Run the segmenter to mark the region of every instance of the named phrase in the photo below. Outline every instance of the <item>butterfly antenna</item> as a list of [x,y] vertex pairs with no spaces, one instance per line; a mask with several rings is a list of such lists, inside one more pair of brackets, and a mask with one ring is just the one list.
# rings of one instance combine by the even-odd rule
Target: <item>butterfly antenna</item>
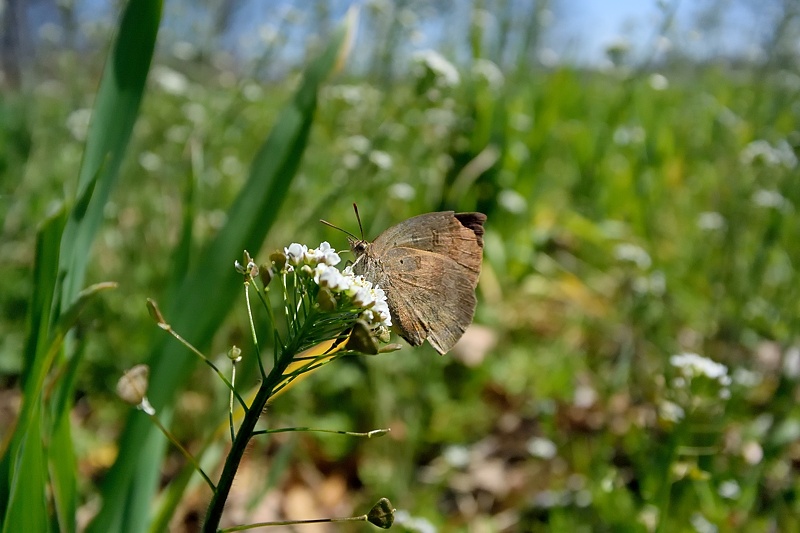
[[361,235],[361,241],[365,240],[364,237],[364,233],[362,224],[356,203],[353,203],[353,206],[358,223]]
[[342,232],[354,239],[359,240],[356,236],[348,231],[333,224],[325,220],[321,219],[320,218],[320,222],[326,225]]

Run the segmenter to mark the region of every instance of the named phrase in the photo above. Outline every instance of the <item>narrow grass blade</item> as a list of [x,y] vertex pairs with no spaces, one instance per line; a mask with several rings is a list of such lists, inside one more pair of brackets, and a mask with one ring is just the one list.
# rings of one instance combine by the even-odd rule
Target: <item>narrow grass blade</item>
[[[40,529],[18,529],[19,522],[28,511],[41,513],[42,518],[46,518],[46,509],[38,509],[38,502],[45,499],[46,474],[43,465],[43,450],[41,444],[41,390],[48,368],[47,362],[49,326],[53,297],[57,282],[57,270],[60,241],[65,221],[65,214],[62,208],[45,221],[37,235],[33,290],[28,325],[28,334],[25,350],[25,366],[23,376],[23,403],[16,427],[10,442],[4,443],[3,458],[0,464],[0,515],[3,519],[4,530],[17,531],[36,531]],[[36,442],[35,446],[26,446],[31,442]],[[23,513],[21,507],[30,507]]]
[[46,502],[46,490],[47,480],[44,457],[45,451],[42,445],[42,406],[39,398],[35,398],[31,404],[27,414],[28,418],[24,432],[19,441],[19,445],[13,451],[13,466],[11,474],[7,513],[4,519],[2,533],[33,532],[49,532],[49,515]]
[[54,421],[54,425],[50,439],[47,457],[55,507],[55,513],[59,528],[62,533],[74,533],[77,527],[76,516],[78,500],[77,485],[77,462],[72,442],[71,423],[69,412],[62,410]]
[[79,176],[78,195],[80,199],[68,222],[62,243],[62,269],[64,277],[61,294],[61,309],[68,307],[81,289],[94,238],[103,220],[103,211],[119,174],[119,169],[138,115],[156,39],[162,8],[162,0],[133,0],[127,5],[120,24],[117,40],[106,64],[96,99]]

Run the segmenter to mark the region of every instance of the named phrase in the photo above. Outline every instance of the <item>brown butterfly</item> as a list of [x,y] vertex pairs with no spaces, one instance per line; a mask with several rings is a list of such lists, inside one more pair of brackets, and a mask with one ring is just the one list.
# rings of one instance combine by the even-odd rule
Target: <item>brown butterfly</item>
[[427,340],[440,355],[447,353],[461,337],[473,318],[476,305],[475,289],[481,269],[485,215],[481,213],[457,213],[445,211],[429,213],[413,217],[387,229],[372,242],[350,237],[350,246],[356,257],[352,270],[385,291],[393,323],[399,334],[414,347]]

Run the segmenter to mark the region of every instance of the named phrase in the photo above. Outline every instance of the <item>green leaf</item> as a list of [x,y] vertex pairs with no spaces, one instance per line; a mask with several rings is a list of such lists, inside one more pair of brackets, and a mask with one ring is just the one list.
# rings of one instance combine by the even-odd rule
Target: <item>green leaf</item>
[[55,425],[53,429],[49,444],[47,457],[49,462],[56,516],[58,521],[59,529],[62,533],[74,533],[76,529],[76,515],[78,498],[76,481],[77,475],[77,463],[73,446],[69,411],[62,410],[54,421]]
[[118,177],[119,169],[138,115],[157,35],[162,9],[162,0],[135,0],[128,3],[122,18],[116,43],[106,64],[95,103],[79,176],[77,201],[64,232],[61,251],[63,279],[60,308],[64,309],[70,306],[82,287],[94,237],[102,224],[104,208]]
[[[18,509],[9,509],[12,504],[12,492],[19,489],[13,485],[20,480],[15,477],[22,460],[33,461],[30,457],[25,457],[24,442],[30,442],[29,430],[35,431],[38,436],[42,430],[38,425],[41,421],[41,391],[49,366],[47,359],[49,352],[50,320],[53,297],[57,282],[57,269],[61,236],[65,222],[65,213],[63,209],[59,209],[44,222],[37,234],[36,247],[36,257],[33,274],[33,284],[25,350],[25,365],[22,378],[23,398],[22,406],[13,437],[0,463],[0,517],[7,517],[6,513],[18,512]],[[27,475],[30,488],[35,472],[31,471]],[[41,497],[44,497],[44,479],[39,479],[42,489]],[[41,438],[36,438],[37,445],[41,448]]]
[[13,453],[13,464],[11,472],[8,510],[3,523],[3,533],[29,532],[49,532],[49,516],[45,497],[47,480],[44,457],[45,452],[42,443],[42,407],[38,397],[31,402],[27,399],[30,406],[25,431]]
[[[240,297],[241,277],[235,274],[233,264],[245,248],[256,254],[274,222],[300,163],[307,141],[316,106],[318,88],[335,67],[343,49],[345,27],[334,36],[324,54],[310,65],[292,102],[284,108],[252,164],[249,179],[228,212],[227,223],[205,248],[194,267],[187,273],[177,291],[166,291],[175,296],[166,306],[165,316],[175,330],[201,349],[208,346],[215,332],[236,299]],[[147,526],[152,498],[156,489],[165,439],[145,416],[135,412],[130,418],[120,439],[121,446],[117,460],[108,475],[102,489],[103,506],[88,530],[94,532],[127,531],[134,532],[143,531]],[[184,347],[161,337],[154,348],[150,363],[151,381],[148,395],[162,422],[168,423],[171,413],[170,403],[189,375],[194,360]]]

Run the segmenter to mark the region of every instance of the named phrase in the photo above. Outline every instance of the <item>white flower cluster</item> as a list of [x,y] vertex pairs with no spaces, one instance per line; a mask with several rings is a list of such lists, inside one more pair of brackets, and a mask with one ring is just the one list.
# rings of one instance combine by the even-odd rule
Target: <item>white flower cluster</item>
[[307,265],[313,268],[320,264],[334,266],[341,261],[340,257],[328,242],[322,242],[318,248],[310,249],[307,246],[296,243],[292,243],[289,247],[285,247],[284,250],[289,266],[293,267]]
[[720,397],[724,399],[730,395],[729,390],[732,380],[725,365],[694,353],[685,353],[670,356],[670,364],[681,372],[682,378],[676,379],[676,385],[681,386],[685,384],[685,380],[691,381],[692,378],[703,376],[718,383],[720,387]]
[[283,249],[287,259],[288,268],[298,267],[309,274],[317,285],[327,288],[335,294],[344,294],[358,307],[364,309],[361,318],[374,327],[391,327],[391,318],[385,292],[360,275],[354,274],[349,266],[342,271],[334,267],[342,260],[328,242],[323,242],[318,248],[310,249],[305,245],[294,243]]

